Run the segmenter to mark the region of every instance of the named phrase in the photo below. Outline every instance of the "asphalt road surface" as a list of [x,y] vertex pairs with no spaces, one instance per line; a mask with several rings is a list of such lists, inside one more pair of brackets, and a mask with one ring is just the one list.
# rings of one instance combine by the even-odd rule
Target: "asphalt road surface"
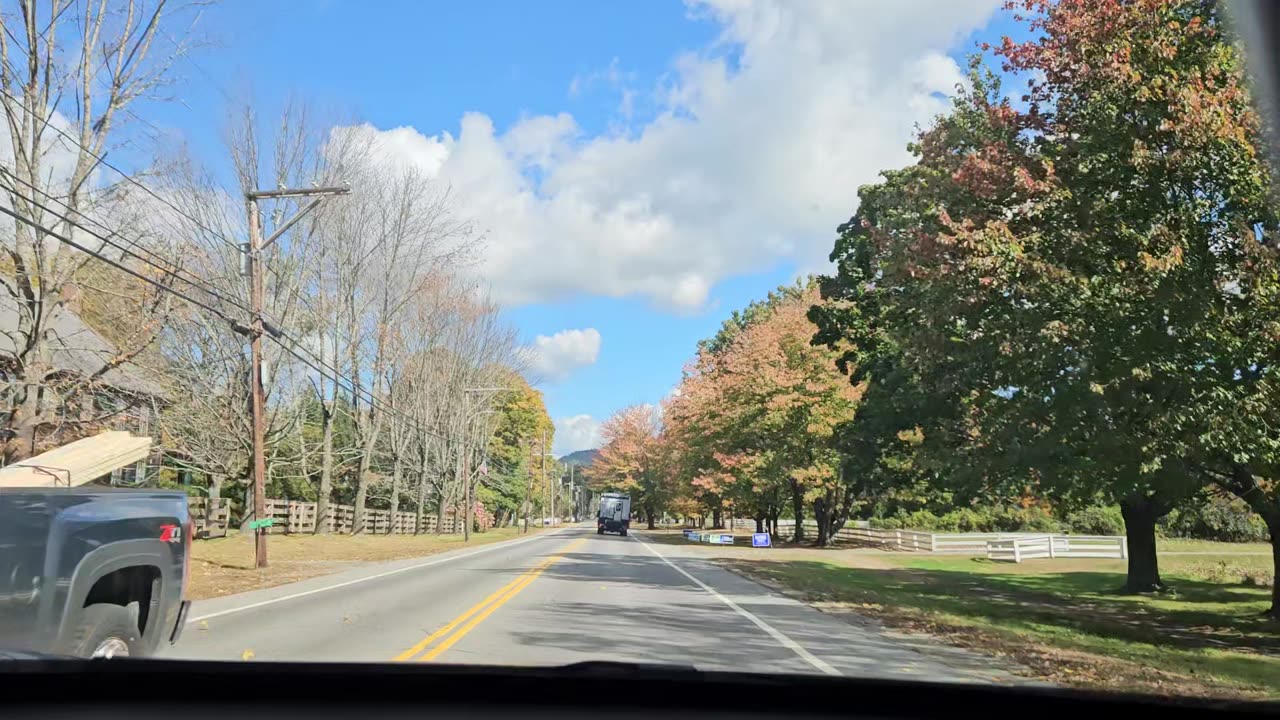
[[549,665],[595,660],[677,664],[707,670],[816,673],[979,682],[1018,682],[1016,677],[984,657],[922,638],[893,634],[871,623],[852,623],[801,604],[699,558],[686,556],[678,546],[645,542],[643,534],[598,536],[592,527],[571,527],[516,540],[406,561],[381,564],[293,584],[195,603],[182,639],[163,656],[227,660],[380,661]]

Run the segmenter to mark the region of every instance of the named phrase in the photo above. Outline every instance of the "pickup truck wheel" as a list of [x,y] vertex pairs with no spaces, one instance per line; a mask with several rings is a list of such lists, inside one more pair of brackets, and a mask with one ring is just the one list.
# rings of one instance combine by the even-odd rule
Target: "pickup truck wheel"
[[599,535],[603,535],[604,533],[604,529],[602,528],[598,528],[597,530],[597,534]]
[[88,606],[81,611],[72,642],[72,653],[77,656],[91,658],[104,658],[125,657],[141,654],[141,639],[134,616],[127,608],[118,605],[102,603]]
[[620,535],[625,538],[628,534],[628,530],[624,529],[620,531]]

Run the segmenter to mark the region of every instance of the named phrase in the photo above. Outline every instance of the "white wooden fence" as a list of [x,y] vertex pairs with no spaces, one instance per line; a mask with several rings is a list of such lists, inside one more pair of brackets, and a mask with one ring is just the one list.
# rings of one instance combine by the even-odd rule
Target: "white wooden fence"
[[1030,559],[1045,558],[1101,558],[1124,559],[1128,557],[1126,537],[1119,536],[1031,535],[1019,537],[989,540],[987,544],[986,554],[989,559],[1017,562]]
[[[892,551],[925,552],[940,554],[985,555],[992,560],[1017,562],[1038,558],[1100,558],[1123,559],[1128,558],[1127,541],[1124,536],[1092,536],[1038,533],[940,533],[909,530],[871,529],[865,521],[857,521],[856,526],[847,526],[837,531],[837,540]],[[732,524],[735,529],[754,528],[754,521],[736,519]],[[794,526],[794,521],[779,521],[779,531],[783,532]],[[816,523],[806,520],[805,526],[816,531]]]

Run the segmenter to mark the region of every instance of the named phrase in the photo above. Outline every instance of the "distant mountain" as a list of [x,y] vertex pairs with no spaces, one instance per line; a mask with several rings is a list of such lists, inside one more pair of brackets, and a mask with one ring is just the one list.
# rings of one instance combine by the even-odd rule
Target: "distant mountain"
[[559,458],[559,462],[569,465],[580,467],[590,466],[599,454],[599,449],[587,449],[573,452]]

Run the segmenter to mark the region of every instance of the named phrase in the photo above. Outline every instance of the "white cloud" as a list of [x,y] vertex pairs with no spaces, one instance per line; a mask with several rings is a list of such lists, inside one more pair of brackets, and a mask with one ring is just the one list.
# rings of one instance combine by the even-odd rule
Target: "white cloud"
[[[706,0],[692,4],[692,12],[718,24],[722,34],[711,46],[680,55],[651,95],[659,110],[643,125],[587,138],[569,114],[530,116],[499,133],[488,116],[473,112],[462,117],[458,134],[425,135],[410,127],[381,131],[398,162],[413,162],[451,186],[461,214],[473,220],[489,241],[479,271],[492,283],[496,298],[507,303],[538,302],[581,293],[609,296],[641,295],[661,307],[688,311],[705,307],[711,286],[729,275],[768,268],[784,260],[805,268],[821,268],[837,227],[855,210],[857,186],[875,181],[880,170],[904,165],[913,128],[943,110],[963,72],[947,54],[963,36],[984,24],[1000,0],[938,0],[931,4]],[[576,93],[595,78],[580,78],[569,89]],[[601,81],[618,82],[615,62]],[[635,100],[623,96],[624,116]]]
[[601,422],[586,413],[572,416],[559,418],[554,421],[555,427],[555,433],[553,445],[553,453],[558,457],[575,451],[598,448],[601,442],[600,429]]
[[529,368],[535,379],[553,381],[562,380],[577,368],[593,364],[597,358],[601,343],[601,336],[595,328],[561,330],[550,336],[540,335],[536,337],[534,343],[526,348],[526,353],[529,364]]

